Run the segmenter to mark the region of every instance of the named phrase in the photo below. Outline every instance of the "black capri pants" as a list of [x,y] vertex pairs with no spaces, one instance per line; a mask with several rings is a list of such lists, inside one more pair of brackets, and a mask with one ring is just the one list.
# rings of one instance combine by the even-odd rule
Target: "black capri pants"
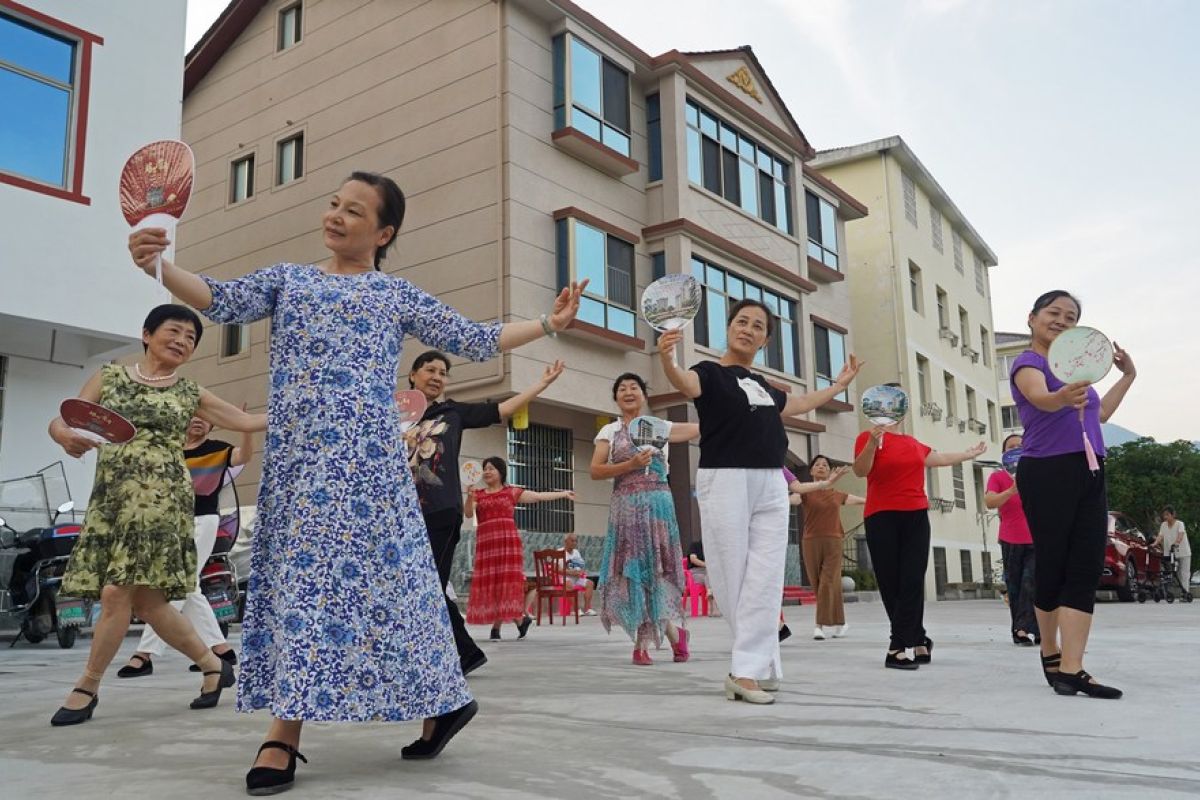
[[1036,561],[1034,602],[1037,609],[1049,612],[1063,606],[1092,614],[1103,564],[1107,533],[1107,504],[1103,460],[1098,472],[1094,473],[1088,468],[1085,453],[1079,452],[1044,458],[1022,457],[1019,462],[1016,481],[1022,505],[1032,534]]
[[927,509],[909,511],[881,511],[871,514],[864,521],[867,542],[882,601],[890,622],[890,650],[900,650],[924,645],[926,634],[923,621],[925,575],[928,566],[931,537],[931,530]]

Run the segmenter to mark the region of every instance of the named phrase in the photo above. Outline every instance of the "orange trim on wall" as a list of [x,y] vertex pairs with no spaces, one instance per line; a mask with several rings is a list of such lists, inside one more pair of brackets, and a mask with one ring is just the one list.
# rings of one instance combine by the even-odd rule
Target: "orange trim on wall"
[[566,218],[574,218],[604,231],[633,244],[640,243],[641,239],[634,233],[607,222],[574,206],[570,206],[552,211],[554,221]]

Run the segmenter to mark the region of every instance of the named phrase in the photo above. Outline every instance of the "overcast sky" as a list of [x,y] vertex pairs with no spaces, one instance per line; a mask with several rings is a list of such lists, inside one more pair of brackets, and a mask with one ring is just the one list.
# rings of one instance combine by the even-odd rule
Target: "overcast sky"
[[[1083,323],[1100,328],[1130,352],[1140,376],[1113,422],[1160,441],[1200,439],[1200,427],[1184,411],[1188,397],[1200,397],[1197,336],[1183,324],[1200,295],[1193,236],[1200,225],[1200,103],[1199,1],[1169,0],[575,0],[646,51],[721,49],[750,44],[813,146],[820,150],[901,134],[996,253],[1000,263],[991,272],[995,328],[1023,332],[1028,308],[1039,292],[1058,287],[1074,291],[1083,301]],[[189,0],[187,42],[189,49],[225,6],[225,0]]]

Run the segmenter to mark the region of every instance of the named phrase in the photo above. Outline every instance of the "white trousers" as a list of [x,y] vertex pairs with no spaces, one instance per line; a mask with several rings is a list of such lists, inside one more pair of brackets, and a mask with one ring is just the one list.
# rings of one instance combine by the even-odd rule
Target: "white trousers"
[[[226,642],[226,637],[222,634],[211,606],[199,589],[199,572],[212,552],[214,546],[220,518],[217,514],[194,517],[194,538],[197,554],[197,583],[196,590],[188,594],[183,601],[172,601],[172,606],[181,611],[193,626],[207,648]],[[144,628],[137,650],[157,656],[162,655],[166,645],[148,623]]]
[[709,586],[734,636],[730,674],[736,678],[782,678],[778,636],[785,568],[789,506],[786,486],[779,469],[700,468],[697,474],[697,492]]

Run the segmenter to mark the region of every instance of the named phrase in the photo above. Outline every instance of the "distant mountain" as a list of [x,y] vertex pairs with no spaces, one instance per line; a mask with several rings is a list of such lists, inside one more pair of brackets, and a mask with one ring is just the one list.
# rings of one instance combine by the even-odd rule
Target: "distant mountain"
[[1134,432],[1119,425],[1108,423],[1102,423],[1102,432],[1106,447],[1113,447],[1142,438],[1140,434]]

